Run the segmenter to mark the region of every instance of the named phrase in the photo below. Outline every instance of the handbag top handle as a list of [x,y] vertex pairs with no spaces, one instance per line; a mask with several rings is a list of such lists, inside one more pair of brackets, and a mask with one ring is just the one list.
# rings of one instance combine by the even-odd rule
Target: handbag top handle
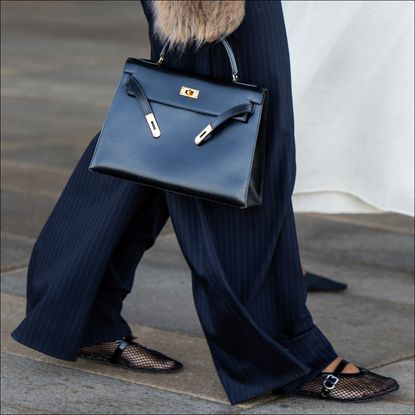
[[[226,38],[220,38],[219,40],[223,45],[225,48],[230,63],[232,74],[232,81],[237,82],[238,80],[238,70],[234,54],[232,49],[229,43]],[[168,45],[167,41],[162,48],[158,61],[156,62],[161,65],[164,60],[165,56],[165,55]]]

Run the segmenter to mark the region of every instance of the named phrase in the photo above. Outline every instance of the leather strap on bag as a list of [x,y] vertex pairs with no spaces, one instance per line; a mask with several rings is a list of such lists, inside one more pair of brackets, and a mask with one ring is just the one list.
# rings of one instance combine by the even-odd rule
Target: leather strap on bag
[[[131,73],[129,76],[126,85],[126,91],[129,96],[135,97],[144,115],[151,132],[154,138],[160,137],[161,133],[150,104],[140,83]],[[247,103],[234,106],[219,115],[198,134],[196,135],[194,140],[197,145],[201,145],[212,132],[221,125],[230,119],[236,116],[246,114],[252,114],[253,110],[253,103]]]
[[161,133],[150,104],[141,85],[135,77],[131,74],[130,74],[127,81],[127,94],[136,98],[142,111],[144,115],[151,132],[154,138],[160,137]]
[[253,110],[253,103],[248,103],[244,104],[237,105],[225,111],[219,115],[198,134],[196,136],[194,140],[197,145],[203,144],[203,142],[215,129],[228,120],[238,115],[245,114],[251,114]]

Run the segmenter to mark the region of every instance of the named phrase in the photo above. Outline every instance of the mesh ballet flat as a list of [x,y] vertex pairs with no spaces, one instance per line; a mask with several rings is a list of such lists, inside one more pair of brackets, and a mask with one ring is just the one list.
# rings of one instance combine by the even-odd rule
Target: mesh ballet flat
[[341,373],[349,362],[343,359],[339,363],[334,372],[322,372],[317,376],[306,383],[297,395],[305,396],[324,399],[352,402],[364,401],[379,398],[400,388],[399,385],[393,378],[382,376],[358,366],[359,372],[355,373]]
[[79,357],[82,358],[101,362],[140,372],[163,373],[169,373],[179,371],[183,366],[181,363],[159,352],[148,348],[133,340],[137,337],[131,336],[125,336],[124,338],[109,342],[102,343],[97,345],[87,346],[80,349]]

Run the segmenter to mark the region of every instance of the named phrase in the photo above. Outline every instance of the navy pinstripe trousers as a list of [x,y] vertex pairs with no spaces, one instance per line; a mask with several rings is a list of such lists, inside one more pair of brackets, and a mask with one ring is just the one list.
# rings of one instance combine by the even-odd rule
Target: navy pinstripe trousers
[[[31,256],[28,273],[26,317],[12,333],[14,339],[41,352],[61,359],[76,360],[80,347],[116,339],[131,333],[130,327],[121,315],[122,301],[131,290],[136,267],[144,252],[152,246],[157,236],[170,216],[183,254],[191,270],[195,305],[219,376],[231,403],[238,403],[272,390],[293,393],[335,358],[336,354],[329,342],[314,324],[306,305],[306,291],[300,263],[291,197],[295,178],[295,154],[289,55],[281,4],[277,1],[247,1],[245,19],[240,27],[228,37],[236,56],[242,82],[254,83],[269,88],[268,131],[263,205],[243,210],[144,186],[88,171],[88,166],[97,138],[93,139],[75,169],[36,242]],[[226,79],[231,75],[225,53],[220,44],[204,45],[197,53],[189,49],[179,58],[171,52],[167,57],[166,64]],[[148,2],[143,0],[142,5],[148,20],[153,59],[157,58],[162,45],[152,35],[153,20]]]

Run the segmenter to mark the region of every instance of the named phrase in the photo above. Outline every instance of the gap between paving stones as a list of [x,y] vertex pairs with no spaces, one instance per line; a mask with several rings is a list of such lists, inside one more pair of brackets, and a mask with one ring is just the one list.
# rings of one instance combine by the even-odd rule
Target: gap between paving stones
[[370,369],[372,370],[379,369],[393,364],[397,363],[414,358],[415,358],[415,353],[412,353],[407,356],[405,356],[389,361],[391,362],[386,363],[382,363],[379,365],[374,366]]
[[[16,193],[24,194],[26,195],[39,196],[56,199],[60,196],[62,192],[54,192],[38,190],[21,189],[11,186],[4,185],[6,186],[2,186],[2,190],[6,191],[10,191]],[[18,237],[23,238],[23,236],[21,235],[17,235]]]
[[[67,100],[58,95],[54,96],[46,96],[42,95],[32,96],[28,96],[24,95],[24,92],[18,92],[6,91],[2,93],[2,98],[12,98],[17,99],[15,98],[21,99],[26,101],[30,100],[39,102],[39,101],[43,102],[58,103],[68,104]],[[89,107],[102,108],[108,108],[108,102],[101,102],[98,100],[88,102]]]
[[[34,243],[35,242],[35,238],[32,238],[25,236],[15,234],[5,231],[1,231],[1,236],[7,237],[14,240],[19,241],[30,243]],[[23,268],[25,267],[21,267],[19,268]]]
[[31,163],[24,162],[12,160],[6,158],[2,158],[1,161],[2,164],[8,167],[26,170],[31,170],[35,169],[36,170],[54,174],[61,174],[68,175],[72,173],[72,170],[67,168],[62,167],[50,167],[43,165],[38,165]]
[[[13,160],[7,158],[8,156],[7,152],[11,152],[16,151],[23,149],[40,148],[45,148],[47,149],[52,146],[58,147],[71,146],[80,150],[85,149],[88,144],[88,137],[91,141],[94,135],[92,134],[89,136],[85,135],[81,137],[61,137],[61,135],[57,141],[55,137],[43,138],[41,143],[34,143],[32,144],[24,141],[22,142],[12,141],[8,138],[4,138],[1,144],[2,150],[4,155],[2,159],[2,163],[13,162]],[[62,167],[62,170],[71,174],[72,170],[71,169]],[[54,168],[59,172],[61,172],[59,167]],[[97,128],[96,133],[98,132],[99,128]],[[11,167],[18,167],[16,166],[8,166]],[[29,166],[33,166],[31,163]]]
[[[115,373],[109,374],[100,373],[98,370],[94,370],[83,367],[77,367],[69,362],[63,361],[52,361],[50,357],[45,356],[45,358],[41,357],[30,356],[25,353],[20,353],[9,351],[2,351],[4,354],[27,359],[60,367],[70,368],[70,369],[95,375],[118,380],[129,383],[148,387],[154,389],[175,393],[179,395],[188,396],[209,401],[212,402],[225,404],[229,404],[229,402],[224,400],[216,399],[207,396],[196,394],[188,393],[172,388],[167,388],[147,383],[124,378],[123,376],[119,376]],[[241,408],[251,408],[253,405],[242,404]],[[114,371],[123,370],[114,368]]]

